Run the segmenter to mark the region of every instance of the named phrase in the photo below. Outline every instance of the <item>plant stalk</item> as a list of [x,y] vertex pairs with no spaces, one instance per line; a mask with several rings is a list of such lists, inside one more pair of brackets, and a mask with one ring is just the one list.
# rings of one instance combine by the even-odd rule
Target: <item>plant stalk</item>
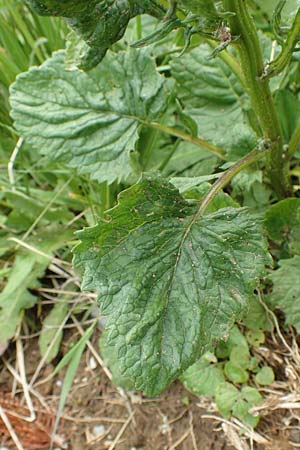
[[161,131],[172,136],[177,137],[185,141],[189,142],[205,149],[214,154],[223,160],[226,160],[226,155],[224,150],[202,139],[184,132],[184,131],[155,122],[146,122],[140,121],[145,125],[150,127]]
[[201,203],[200,207],[196,215],[198,219],[204,212],[208,206],[218,193],[221,190],[230,182],[232,178],[236,175],[242,170],[246,168],[255,162],[261,159],[269,154],[270,150],[259,151],[255,149],[243,158],[230,167],[213,185],[210,191],[205,197]]
[[273,62],[268,65],[266,72],[263,76],[263,78],[269,78],[279,74],[288,66],[291,61],[295,48],[300,39],[300,8],[299,8],[296,15],[292,26],[285,42],[283,45],[282,50],[280,54]]
[[280,124],[273,100],[268,81],[263,79],[264,67],[262,51],[260,45],[257,31],[247,9],[246,0],[223,0],[225,9],[236,14],[228,18],[229,23],[232,35],[240,37],[234,44],[238,52],[241,68],[245,81],[247,91],[254,111],[259,121],[262,132],[262,136],[271,149],[267,163],[268,174],[273,188],[279,198],[283,198],[289,196],[291,192],[288,175],[288,168],[283,156],[283,137]]

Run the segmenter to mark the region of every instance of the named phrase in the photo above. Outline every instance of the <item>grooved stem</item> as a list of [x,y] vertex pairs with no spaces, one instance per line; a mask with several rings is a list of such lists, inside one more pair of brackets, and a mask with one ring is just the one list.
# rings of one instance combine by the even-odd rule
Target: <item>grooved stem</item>
[[228,18],[232,35],[239,36],[239,38],[234,44],[237,49],[246,87],[253,109],[257,116],[262,132],[262,137],[269,143],[271,150],[267,162],[267,168],[269,177],[274,190],[280,199],[290,195],[291,189],[289,183],[287,165],[284,160],[283,151],[283,138],[280,124],[271,93],[268,81],[261,78],[263,74],[264,70],[263,56],[258,37],[257,31],[247,9],[246,0],[223,0],[225,10],[236,14]]

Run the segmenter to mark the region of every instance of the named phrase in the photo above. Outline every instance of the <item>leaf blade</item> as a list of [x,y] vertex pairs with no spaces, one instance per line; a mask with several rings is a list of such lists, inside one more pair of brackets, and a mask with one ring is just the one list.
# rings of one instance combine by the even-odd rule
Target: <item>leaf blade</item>
[[225,337],[236,319],[242,316],[259,278],[264,272],[264,264],[268,260],[260,230],[247,210],[226,208],[197,220],[194,212],[171,185],[151,177],[142,180],[122,195],[117,206],[109,212],[110,221],[80,232],[79,237],[82,243],[75,249],[75,265],[84,267],[83,289],[95,289],[100,292],[102,312],[107,318],[106,329],[102,342],[105,361],[118,360],[118,379],[122,376],[134,382],[136,389],[143,390],[149,395],[155,395],[176,378],[219,339]]
[[132,171],[130,163],[130,154],[135,150],[140,122],[159,116],[166,106],[164,84],[164,79],[156,71],[154,63],[145,51],[131,51],[127,53],[111,54],[106,57],[106,64],[87,74],[81,71],[66,70],[63,51],[57,52],[39,68],[34,67],[19,76],[11,88],[12,116],[18,131],[29,143],[54,159],[65,161],[70,167],[77,168],[80,173],[87,173],[94,179],[111,183],[116,180],[124,180]]

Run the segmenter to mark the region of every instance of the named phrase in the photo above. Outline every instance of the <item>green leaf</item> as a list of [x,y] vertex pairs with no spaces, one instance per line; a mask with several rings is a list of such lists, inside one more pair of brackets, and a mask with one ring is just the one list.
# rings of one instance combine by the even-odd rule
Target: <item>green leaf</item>
[[248,330],[246,334],[247,342],[248,340],[249,345],[254,347],[258,347],[265,342],[265,335],[263,331],[258,329],[259,330]]
[[219,358],[227,358],[229,357],[232,350],[237,347],[242,348],[248,350],[248,345],[244,335],[243,334],[236,325],[234,326],[233,326],[226,341],[220,341],[217,346],[216,351],[216,356]]
[[248,426],[255,427],[259,421],[259,416],[254,416],[249,413],[249,411],[253,406],[257,405],[261,402],[262,398],[258,391],[254,388],[246,386],[240,391],[230,383],[224,383],[219,385],[216,391],[216,403],[218,408],[225,418],[229,419],[232,414]]
[[184,110],[187,115],[194,119],[198,126],[198,135],[210,142],[233,153],[235,157],[241,157],[253,149],[256,142],[256,136],[247,125],[241,107],[247,108],[246,99],[241,85],[227,65],[218,58],[208,59],[212,49],[205,44],[195,49],[185,53],[182,57],[171,59],[171,72],[177,83],[178,89],[178,95],[184,106]]
[[246,369],[250,368],[249,367],[250,361],[250,355],[249,351],[248,346],[244,345],[244,339],[241,344],[239,343],[231,349],[230,355],[230,359],[225,365],[224,370],[225,374],[229,380],[235,383],[245,383],[249,379],[249,375]]
[[244,369],[246,369],[249,367],[250,355],[249,348],[244,345],[239,345],[234,347],[231,351],[230,356],[230,360],[234,365],[239,366]]
[[241,391],[239,397],[233,407],[232,410],[233,415],[240,419],[244,423],[252,428],[256,427],[260,419],[258,415],[255,416],[249,413],[249,410],[253,407],[257,405],[262,402],[262,397],[258,391],[254,388],[248,386],[244,386]]
[[296,255],[293,258],[279,261],[279,268],[271,273],[270,278],[273,283],[273,291],[269,297],[269,301],[273,307],[278,306],[284,312],[286,323],[294,326],[299,333],[300,329],[300,304],[299,300],[300,296],[300,285],[299,281],[300,265],[300,256]]
[[164,168],[163,173],[168,176],[176,174],[189,177],[205,175],[213,173],[218,161],[218,158],[208,151],[188,142],[182,141],[177,143],[177,145],[170,159]]
[[187,389],[195,395],[199,395],[214,396],[216,389],[220,383],[225,381],[222,364],[214,364],[207,360],[204,355],[201,359],[188,368],[182,375],[180,378],[180,380],[184,385],[186,389]]
[[145,51],[132,50],[127,53],[111,54],[106,56],[105,63],[87,74],[78,70],[67,71],[64,62],[64,52],[58,52],[39,68],[33,68],[19,76],[11,88],[12,116],[18,131],[32,145],[51,158],[63,160],[71,167],[77,168],[80,173],[87,173],[94,179],[111,183],[115,180],[125,180],[131,172],[130,155],[134,150],[138,135],[139,121],[157,119],[166,106],[164,80],[156,71],[154,63]]
[[52,431],[53,435],[55,434],[61,417],[66,400],[71,388],[79,366],[83,352],[94,330],[96,322],[94,322],[84,333],[79,340],[74,346],[62,359],[55,369],[51,376],[53,377],[62,368],[68,363],[68,366],[65,374],[58,405],[54,427],[54,430]]
[[239,397],[239,392],[237,388],[230,383],[225,382],[218,386],[218,388],[216,391],[216,403],[219,410],[225,418],[229,419],[231,415],[231,413],[235,403]]
[[272,384],[275,378],[275,376],[272,368],[267,366],[262,368],[261,368],[257,374],[256,374],[255,378],[258,384],[262,385],[263,386],[267,386]]
[[269,208],[265,215],[265,224],[270,238],[276,242],[280,243],[284,241],[288,243],[290,253],[296,253],[300,254],[300,198],[289,198],[279,202]]
[[50,261],[52,252],[63,244],[69,236],[69,232],[58,233],[56,228],[51,227],[49,230],[38,234],[36,238],[27,242],[38,250],[50,255],[48,258],[37,253],[28,251],[19,253],[16,257],[8,278],[6,285],[0,295],[0,343],[3,343],[12,338],[18,325],[23,310],[32,307],[38,299],[28,291],[39,287],[39,278],[42,276]]
[[[67,314],[68,310],[68,304],[63,302],[61,298],[58,303],[56,303],[50,312],[43,321],[43,324],[40,336],[38,342],[40,352],[42,357],[43,357],[47,354],[46,362],[49,363],[57,356],[60,346],[63,335],[63,330],[58,330],[64,320]],[[49,349],[50,345],[51,347],[50,351]]]
[[39,222],[40,225],[49,225],[56,222],[67,222],[73,218],[73,214],[64,206],[48,206],[48,201],[44,201],[42,197],[42,190],[36,190],[35,194],[30,196],[19,192],[6,192],[5,194],[8,205],[12,210],[7,217],[6,226],[19,232],[22,231],[26,231],[33,223],[40,214],[44,212],[43,216]]
[[67,19],[72,28],[85,40],[88,45],[86,50],[79,63],[82,68],[86,69],[90,69],[96,65],[102,60],[110,46],[121,39],[125,32],[131,18],[144,13],[163,19],[165,11],[158,3],[153,0],[125,0],[121,1],[113,0],[94,0],[87,2],[84,0],[69,0],[65,1],[57,0],[28,0],[38,13],[44,15],[61,16]]
[[[295,15],[298,7],[299,7],[299,1],[297,0],[288,0],[283,10],[282,14],[282,18],[285,22],[291,17]],[[257,0],[256,2],[261,7],[262,11],[266,13],[271,17],[279,1],[269,0]]]
[[182,6],[188,10],[200,16],[203,16],[208,18],[217,20],[219,18],[215,4],[217,2],[214,0],[179,0],[179,5]]
[[224,368],[224,372],[227,378],[231,381],[235,383],[245,383],[248,381],[249,377],[247,370],[243,369],[241,366],[237,365],[230,361],[229,361],[225,364]]
[[[170,179],[170,182],[179,189],[180,193],[182,193],[186,199],[192,199],[199,200],[204,198],[212,188],[211,184],[205,181],[211,179],[219,177],[215,173],[215,175],[206,176],[190,178],[188,177],[175,177]],[[207,208],[206,212],[213,212],[226,207],[230,207],[237,208],[241,206],[236,202],[227,194],[222,191],[220,191],[211,202]]]
[[286,142],[290,142],[289,141],[297,125],[299,119],[300,113],[300,107],[299,100],[296,95],[287,90],[278,90],[275,95],[275,103],[281,123],[284,136]]
[[242,317],[264,270],[264,266],[269,260],[259,222],[247,209],[236,209],[226,208],[199,218],[195,215],[196,210],[187,203],[173,186],[156,177],[144,177],[140,182],[122,193],[117,206],[108,212],[108,220],[79,233],[81,243],[75,250],[75,265],[84,267],[83,290],[98,290],[103,314],[108,317],[102,344],[104,359],[111,355],[118,360],[119,374],[134,382],[136,389],[143,390],[149,395],[156,395],[193,363],[216,341],[227,335],[235,320]]
[[266,310],[260,302],[257,296],[252,299],[249,305],[249,309],[246,315],[243,320],[243,324],[250,330],[257,331],[261,330],[266,331],[271,331],[273,327],[272,320],[269,318]]

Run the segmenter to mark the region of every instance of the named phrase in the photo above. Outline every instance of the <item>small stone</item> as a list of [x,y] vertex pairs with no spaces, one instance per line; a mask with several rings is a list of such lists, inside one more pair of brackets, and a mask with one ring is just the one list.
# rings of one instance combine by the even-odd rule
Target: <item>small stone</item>
[[105,426],[100,424],[101,425],[97,425],[93,427],[92,433],[95,437],[96,438],[100,436],[105,433],[106,429],[105,430]]
[[89,367],[91,370],[95,370],[97,368],[97,364],[96,360],[92,355],[89,360]]

